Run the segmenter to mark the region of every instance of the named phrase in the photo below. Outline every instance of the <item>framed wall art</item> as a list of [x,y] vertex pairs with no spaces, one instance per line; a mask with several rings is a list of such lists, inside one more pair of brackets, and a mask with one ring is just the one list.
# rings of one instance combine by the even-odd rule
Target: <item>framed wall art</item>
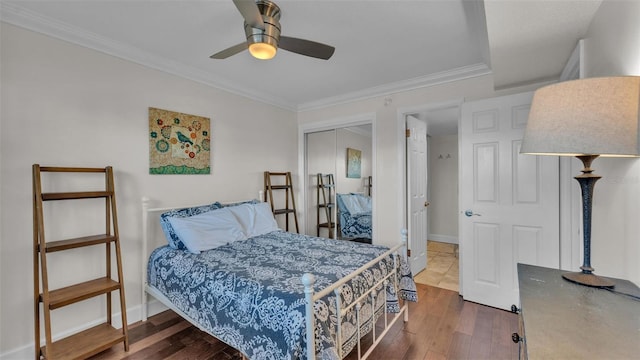
[[149,107],[149,174],[210,174],[211,143],[210,122],[209,118]]
[[347,178],[361,178],[361,157],[362,155],[361,150],[351,149],[353,148],[347,148]]

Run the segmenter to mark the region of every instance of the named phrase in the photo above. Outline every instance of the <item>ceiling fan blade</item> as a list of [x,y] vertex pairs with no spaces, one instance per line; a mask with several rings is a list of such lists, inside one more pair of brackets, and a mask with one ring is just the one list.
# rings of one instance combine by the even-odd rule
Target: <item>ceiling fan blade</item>
[[210,58],[215,59],[224,59],[241,52],[247,49],[248,48],[246,42],[241,43],[233,46],[219,52],[210,56]]
[[320,43],[302,39],[285,36],[280,36],[279,43],[279,48],[303,55],[317,58],[327,60],[333,55],[335,48],[331,46]]
[[262,16],[256,3],[254,0],[233,0],[235,5],[243,17],[246,23],[252,27],[264,30],[265,28],[264,22]]

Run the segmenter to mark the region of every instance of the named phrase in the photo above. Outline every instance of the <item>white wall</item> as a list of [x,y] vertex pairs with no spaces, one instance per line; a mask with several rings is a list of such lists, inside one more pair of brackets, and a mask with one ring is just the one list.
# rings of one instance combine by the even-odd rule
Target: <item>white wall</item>
[[430,205],[428,209],[429,227],[429,240],[453,243],[458,243],[458,135],[429,137],[429,171],[428,175],[429,189],[429,199]]
[[[640,159],[620,159],[602,158],[596,160],[591,167],[603,178],[595,185],[592,221],[592,265],[598,274],[628,279],[640,285]],[[605,0],[600,7],[589,28],[585,41],[585,77],[592,77],[618,75],[629,75],[640,76],[640,1],[623,1]]]
[[[141,264],[141,198],[144,194],[153,200],[152,206],[184,205],[252,198],[263,188],[263,170],[297,172],[297,114],[170,75],[9,25],[2,24],[0,43],[1,84],[0,153],[0,286],[2,290],[0,308],[0,356],[7,358],[33,357],[32,199],[31,184],[31,165],[35,163],[66,166],[114,166],[120,231],[124,261],[125,289],[130,322],[139,320]],[[148,106],[204,116],[211,118],[212,145],[211,175],[148,175]],[[68,283],[88,272],[95,272],[102,262],[90,260],[96,249],[80,249],[71,254],[54,254],[49,265],[57,268],[56,283]],[[100,318],[95,309],[104,301],[93,299],[54,312],[55,332],[59,333]],[[86,226],[72,217],[65,220],[74,231],[82,231]],[[80,271],[70,262],[79,258]]]

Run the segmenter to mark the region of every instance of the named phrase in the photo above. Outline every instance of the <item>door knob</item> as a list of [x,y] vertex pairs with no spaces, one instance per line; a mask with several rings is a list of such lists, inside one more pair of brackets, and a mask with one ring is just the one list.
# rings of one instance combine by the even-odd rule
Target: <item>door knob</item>
[[513,334],[512,332],[512,340],[514,343],[518,343],[524,340],[524,338],[519,335],[520,334],[514,332]]
[[430,202],[426,201],[425,200],[424,206],[427,207],[430,205]]
[[464,211],[464,213],[467,217],[476,216],[481,216],[481,214],[476,213],[475,214],[472,210],[468,209]]

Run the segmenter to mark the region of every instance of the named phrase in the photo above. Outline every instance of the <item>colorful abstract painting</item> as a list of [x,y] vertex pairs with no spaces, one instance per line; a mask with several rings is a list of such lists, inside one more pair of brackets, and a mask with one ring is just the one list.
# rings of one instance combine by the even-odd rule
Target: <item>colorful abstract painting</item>
[[150,161],[149,174],[210,174],[211,138],[209,118],[186,114],[149,107],[149,155]]
[[350,148],[347,148],[347,178],[361,178],[361,152],[362,151]]

